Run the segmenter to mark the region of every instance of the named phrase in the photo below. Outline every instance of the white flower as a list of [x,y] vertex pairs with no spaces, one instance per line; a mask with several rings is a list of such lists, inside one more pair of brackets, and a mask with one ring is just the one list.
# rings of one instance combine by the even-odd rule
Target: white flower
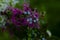
[[5,19],[6,21],[6,19],[4,15],[0,15],[0,27],[4,27],[6,22]]
[[19,0],[12,0],[11,3],[11,5],[14,7],[18,2],[19,4]]
[[[0,11],[4,11],[7,7],[12,5],[13,7],[17,4],[15,3],[19,3],[19,0],[0,0]],[[10,5],[10,3],[11,3],[11,4]]]
[[8,6],[9,1],[7,0],[0,0],[0,11],[4,11]]
[[9,6],[8,5],[4,3],[0,3],[0,11],[2,11],[7,10],[5,9]]
[[8,3],[12,0],[0,0],[0,2],[7,3]]

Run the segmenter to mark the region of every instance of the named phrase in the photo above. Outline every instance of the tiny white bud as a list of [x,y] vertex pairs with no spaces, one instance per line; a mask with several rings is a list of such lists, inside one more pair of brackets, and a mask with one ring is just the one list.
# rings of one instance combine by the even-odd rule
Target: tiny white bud
[[27,14],[27,12],[24,12],[24,14]]
[[30,14],[29,10],[28,13],[29,14]]
[[36,22],[36,20],[33,21]]

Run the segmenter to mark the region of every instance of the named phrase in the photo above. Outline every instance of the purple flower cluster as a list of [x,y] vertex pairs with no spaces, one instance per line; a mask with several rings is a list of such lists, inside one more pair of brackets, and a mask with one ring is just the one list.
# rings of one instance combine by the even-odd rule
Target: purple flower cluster
[[12,23],[16,26],[28,26],[34,28],[39,28],[39,22],[38,24],[39,20],[39,15],[36,9],[34,9],[34,11],[28,6],[30,5],[25,3],[23,6],[23,10],[19,10],[18,8],[14,8],[10,7],[11,12],[12,10],[12,15],[11,19]]

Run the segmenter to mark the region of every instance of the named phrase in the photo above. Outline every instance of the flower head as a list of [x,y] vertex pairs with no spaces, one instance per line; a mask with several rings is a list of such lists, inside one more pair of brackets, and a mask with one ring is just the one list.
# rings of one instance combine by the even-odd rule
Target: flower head
[[39,19],[39,15],[37,11],[36,10],[32,11],[30,7],[29,9],[29,5],[25,4],[24,5],[24,6],[23,10],[21,10],[17,8],[12,8],[11,6],[10,10],[12,11],[12,15],[11,19],[12,23],[16,26],[28,26],[32,28],[39,28],[39,22],[38,24]]

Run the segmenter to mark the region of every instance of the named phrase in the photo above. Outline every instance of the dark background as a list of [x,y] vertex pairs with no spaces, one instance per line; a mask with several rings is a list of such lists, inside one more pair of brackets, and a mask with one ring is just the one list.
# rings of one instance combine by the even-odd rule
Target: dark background
[[46,12],[48,23],[48,30],[49,28],[52,33],[52,35],[56,36],[60,38],[60,0],[31,0],[31,2],[30,2],[32,7],[38,7],[36,8],[40,11],[44,11],[44,9],[47,13]]

